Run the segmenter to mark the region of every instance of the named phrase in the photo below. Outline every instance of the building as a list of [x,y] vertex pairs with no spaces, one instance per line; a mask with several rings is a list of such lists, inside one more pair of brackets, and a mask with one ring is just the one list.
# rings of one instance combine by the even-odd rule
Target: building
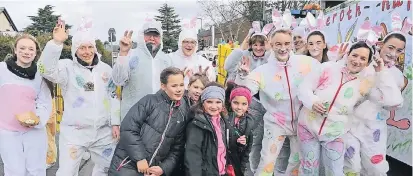
[[4,7],[0,7],[0,33],[3,34],[16,35],[18,32],[18,30],[16,26],[12,20],[6,9]]

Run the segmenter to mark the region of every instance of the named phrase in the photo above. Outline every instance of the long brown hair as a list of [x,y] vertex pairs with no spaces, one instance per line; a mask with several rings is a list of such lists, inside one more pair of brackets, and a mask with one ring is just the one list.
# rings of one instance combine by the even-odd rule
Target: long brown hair
[[[194,115],[197,114],[202,114],[204,113],[203,102],[200,101],[192,107],[191,108],[191,113],[189,113]],[[225,107],[225,102],[226,101],[222,102],[223,107],[223,111],[220,113],[221,117],[226,117],[228,116],[228,112],[226,108]],[[224,87],[220,84],[215,82],[211,82],[204,87],[206,88],[212,86],[216,86],[224,89]]]

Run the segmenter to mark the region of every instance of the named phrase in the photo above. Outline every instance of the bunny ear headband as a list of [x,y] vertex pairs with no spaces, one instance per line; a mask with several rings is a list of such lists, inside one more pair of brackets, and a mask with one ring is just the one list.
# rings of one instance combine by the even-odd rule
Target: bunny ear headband
[[318,31],[324,34],[324,32],[322,31],[325,26],[325,17],[323,12],[321,10],[317,18],[317,19],[311,14],[313,13],[307,13],[306,18],[305,16],[305,20],[307,23],[307,27],[310,32],[307,34],[309,34],[315,31]]
[[260,26],[260,22],[258,21],[254,21],[252,24],[252,31],[249,32],[253,32],[253,35],[251,37],[258,35],[259,35],[263,36],[267,38],[267,36],[271,31],[273,29],[273,25],[272,23],[266,24],[263,28],[261,32]]
[[294,24],[296,27],[296,22],[294,18],[291,14],[290,10],[286,9],[281,17],[281,15],[279,11],[275,8],[274,8],[272,12],[272,18],[273,24],[275,28],[275,31],[280,30],[291,30],[291,28]]
[[406,39],[407,37],[408,32],[412,30],[412,21],[411,19],[407,17],[403,20],[401,18],[400,14],[396,12],[393,12],[391,15],[391,20],[392,20],[391,24],[391,28],[392,32],[391,32],[384,37],[383,41],[387,39],[386,38],[392,34],[397,33],[403,35]]
[[369,20],[365,20],[361,26],[360,27],[356,35],[357,42],[362,41],[366,43],[372,50],[372,46],[373,46],[377,43],[380,36],[381,30],[382,29],[378,26],[372,26]]
[[198,17],[194,17],[188,22],[190,23],[185,23],[183,26],[184,28],[189,29],[195,29],[195,28],[197,24],[196,22],[197,18]]

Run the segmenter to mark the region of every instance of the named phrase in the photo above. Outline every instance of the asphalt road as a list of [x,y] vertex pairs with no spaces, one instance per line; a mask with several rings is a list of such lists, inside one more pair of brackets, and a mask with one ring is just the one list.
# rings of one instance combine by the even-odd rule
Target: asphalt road
[[[412,176],[412,167],[390,157],[385,158],[387,159],[389,163],[390,169],[388,173],[388,176]],[[91,161],[82,161],[80,170],[79,175],[80,176],[90,176],[92,172],[93,166],[93,162]],[[55,176],[55,174],[58,168],[58,163],[55,165],[47,170],[47,176]],[[0,156],[0,176],[4,176],[3,165],[3,163]],[[57,136],[56,142],[58,143],[58,138]]]

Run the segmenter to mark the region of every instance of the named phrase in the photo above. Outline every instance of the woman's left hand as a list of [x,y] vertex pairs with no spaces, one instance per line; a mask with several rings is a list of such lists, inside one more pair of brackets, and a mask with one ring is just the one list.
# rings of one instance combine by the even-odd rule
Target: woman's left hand
[[237,139],[237,142],[243,145],[246,145],[246,139],[245,135],[241,136]]

